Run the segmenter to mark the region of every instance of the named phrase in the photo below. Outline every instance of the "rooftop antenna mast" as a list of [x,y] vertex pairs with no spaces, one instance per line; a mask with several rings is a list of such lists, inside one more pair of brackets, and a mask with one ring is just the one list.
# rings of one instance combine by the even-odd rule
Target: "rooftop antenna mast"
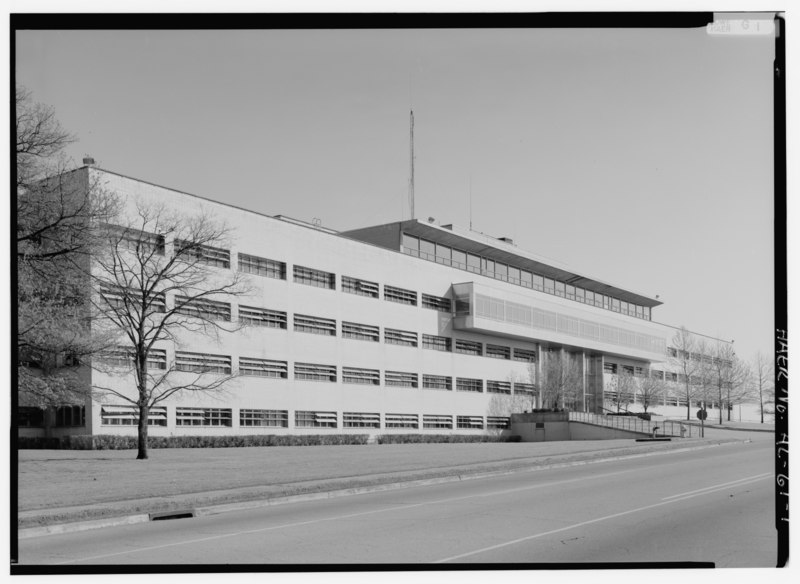
[[414,119],[413,108],[410,112],[410,169],[409,192],[410,217],[413,221],[415,217],[414,184],[414,165],[415,161],[414,148]]

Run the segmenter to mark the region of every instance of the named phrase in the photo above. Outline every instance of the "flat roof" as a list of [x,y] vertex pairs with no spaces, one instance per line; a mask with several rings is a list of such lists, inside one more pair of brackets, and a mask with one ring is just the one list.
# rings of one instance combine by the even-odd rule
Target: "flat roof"
[[[612,285],[599,279],[575,272],[563,264],[537,255],[509,243],[487,235],[453,225],[441,226],[413,219],[384,225],[397,226],[402,232],[478,255],[570,284],[617,298],[624,301],[651,308],[663,304],[661,301],[639,293]],[[350,236],[351,232],[342,232],[342,235]]]

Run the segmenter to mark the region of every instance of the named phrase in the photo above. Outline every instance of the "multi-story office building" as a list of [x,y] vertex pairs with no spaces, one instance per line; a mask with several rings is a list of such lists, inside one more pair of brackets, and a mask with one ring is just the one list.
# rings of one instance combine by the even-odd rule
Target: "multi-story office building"
[[[568,354],[581,373],[573,399],[560,407],[602,413],[614,376],[623,369],[641,377],[663,361],[674,330],[651,319],[660,301],[573,271],[518,248],[507,238],[497,239],[453,226],[413,220],[341,232],[279,216],[267,216],[87,166],[74,172],[87,184],[97,181],[124,201],[123,215],[134,216],[138,207],[160,207],[188,218],[202,212],[229,226],[231,232],[224,246],[212,250],[214,270],[221,278],[235,270],[247,274],[249,289],[245,295],[213,298],[212,304],[224,320],[242,325],[217,335],[184,331],[175,342],[158,342],[149,365],[155,369],[175,368],[173,375],[192,375],[198,363],[223,375],[237,375],[219,392],[179,392],[150,410],[150,435],[229,433],[318,433],[322,432],[391,433],[475,433],[508,428],[511,407],[528,409],[543,406],[539,388],[543,365],[555,353]],[[107,396],[47,413],[28,408],[21,410],[21,435],[135,434],[136,411],[121,399]],[[133,377],[87,368],[87,383],[135,396]],[[657,410],[679,416],[685,412],[685,402],[670,396]],[[169,255],[172,243],[167,235],[159,252]],[[168,292],[163,299],[169,307],[177,300]]]

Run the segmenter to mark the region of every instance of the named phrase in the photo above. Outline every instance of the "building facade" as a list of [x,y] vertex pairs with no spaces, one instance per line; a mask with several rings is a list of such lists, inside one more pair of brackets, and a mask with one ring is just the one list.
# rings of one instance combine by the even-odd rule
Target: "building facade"
[[[656,374],[670,378],[663,363],[674,329],[652,320],[660,301],[572,271],[518,248],[508,238],[496,239],[464,229],[413,220],[341,232],[279,216],[267,216],[90,167],[82,167],[86,184],[97,181],[124,201],[123,215],[135,216],[139,209],[159,207],[187,216],[203,212],[230,227],[225,247],[215,248],[208,261],[219,278],[236,271],[247,275],[247,294],[211,299],[221,319],[238,325],[216,335],[185,331],[173,341],[158,342],[148,365],[156,370],[175,367],[174,376],[193,375],[199,362],[205,370],[235,376],[217,392],[179,392],[150,410],[150,435],[356,432],[360,433],[478,433],[508,430],[511,413],[549,405],[599,413],[607,410],[617,376],[624,371],[640,377]],[[20,413],[20,436],[55,436],[69,434],[135,434],[137,411],[119,398],[99,395],[82,403],[48,412],[25,408]],[[548,359],[569,359],[578,375],[567,403],[548,404],[541,390]],[[136,396],[132,375],[114,371],[112,354],[109,368],[83,368],[88,384]],[[685,414],[686,402],[674,393],[649,409],[677,417]],[[169,256],[172,243],[167,236],[159,252]],[[163,297],[167,307],[177,300],[169,292]]]

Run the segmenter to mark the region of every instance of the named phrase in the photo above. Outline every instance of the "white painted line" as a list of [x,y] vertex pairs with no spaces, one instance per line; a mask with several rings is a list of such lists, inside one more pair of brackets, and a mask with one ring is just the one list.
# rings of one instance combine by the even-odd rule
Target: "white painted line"
[[769,473],[763,473],[758,475],[754,475],[750,477],[746,477],[738,480],[711,486],[687,492],[669,496],[662,499],[664,501],[685,496],[726,487],[743,483],[752,482],[756,480],[770,476],[773,476]]
[[[717,485],[714,491],[706,491],[677,498],[621,512],[597,518],[574,524],[557,529],[528,536],[502,543],[442,559],[434,561],[433,563],[444,563],[465,558],[471,556],[524,542],[596,523],[671,504],[726,489],[728,485]],[[753,482],[772,475],[759,475],[760,478],[749,477],[748,481]]]

